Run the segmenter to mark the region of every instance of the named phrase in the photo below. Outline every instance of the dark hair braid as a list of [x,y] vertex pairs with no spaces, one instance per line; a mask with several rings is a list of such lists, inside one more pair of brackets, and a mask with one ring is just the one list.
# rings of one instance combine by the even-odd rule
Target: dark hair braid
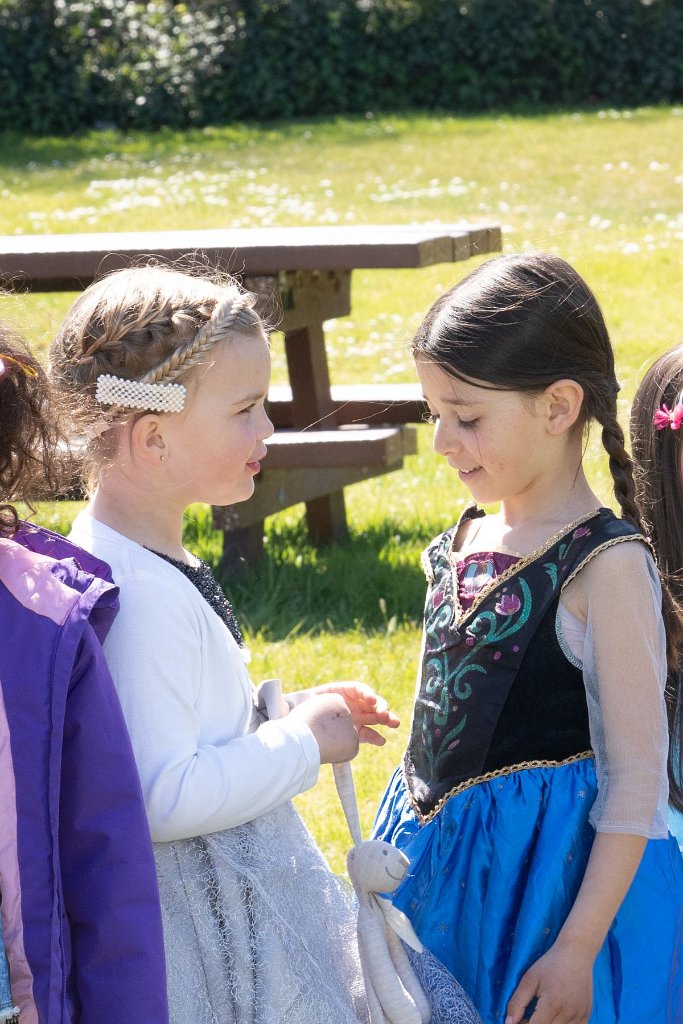
[[602,427],[602,442],[609,459],[609,467],[613,482],[613,489],[623,517],[633,525],[637,530],[645,535],[646,531],[636,500],[636,489],[633,462],[625,446],[625,435],[617,419],[616,400],[613,400],[602,409],[596,410],[595,414]]

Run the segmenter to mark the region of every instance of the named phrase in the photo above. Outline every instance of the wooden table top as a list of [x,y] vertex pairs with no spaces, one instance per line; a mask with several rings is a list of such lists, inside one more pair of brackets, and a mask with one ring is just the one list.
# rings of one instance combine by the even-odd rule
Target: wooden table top
[[357,269],[414,268],[463,260],[479,254],[499,251],[501,247],[501,228],[495,224],[438,224],[425,226],[401,225],[377,225],[330,227],[236,228],[149,232],[126,232],[0,236],[0,274],[6,284],[28,287],[41,291],[78,289],[98,275],[125,266],[142,256],[155,256],[165,261],[173,261],[196,252],[211,263],[237,275],[275,275],[281,272],[308,271],[340,271]]

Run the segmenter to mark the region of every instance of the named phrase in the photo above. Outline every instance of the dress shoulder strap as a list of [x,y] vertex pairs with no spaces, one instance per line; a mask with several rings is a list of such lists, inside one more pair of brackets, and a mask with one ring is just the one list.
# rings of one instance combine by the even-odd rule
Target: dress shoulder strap
[[421,554],[421,564],[429,586],[433,584],[439,568],[443,562],[448,562],[452,548],[454,539],[462,525],[467,521],[482,518],[486,515],[485,511],[473,503],[465,508],[456,523],[432,540],[428,546]]

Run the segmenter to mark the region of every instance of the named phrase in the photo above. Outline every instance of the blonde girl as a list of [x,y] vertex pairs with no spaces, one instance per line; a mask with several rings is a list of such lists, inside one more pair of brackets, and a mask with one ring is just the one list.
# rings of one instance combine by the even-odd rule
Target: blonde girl
[[344,1024],[366,1019],[352,937],[353,917],[345,898],[292,807],[290,799],[315,784],[320,764],[353,758],[360,738],[383,742],[369,726],[398,722],[370,689],[355,683],[329,684],[303,700],[269,700],[270,720],[263,720],[247,670],[244,642],[232,607],[207,567],[182,546],[183,515],[189,503],[232,504],[250,497],[272,427],[264,408],[271,368],[267,338],[252,297],[237,286],[151,266],[119,272],[89,287],[73,304],[51,348],[53,378],[75,408],[74,442],[85,443],[96,485],[87,507],[75,521],[71,537],[110,564],[121,593],[121,612],[104,647],[118,689],[135,752],[155,848],[163,911],[172,1020],[178,1024],[317,1024],[324,1019]]

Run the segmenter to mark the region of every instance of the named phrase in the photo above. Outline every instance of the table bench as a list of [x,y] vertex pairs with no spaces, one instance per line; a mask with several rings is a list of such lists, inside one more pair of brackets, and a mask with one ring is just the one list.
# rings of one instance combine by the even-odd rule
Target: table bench
[[228,533],[228,542],[233,538],[235,531],[241,531],[240,555],[248,560],[256,559],[262,550],[263,522],[268,515],[302,501],[306,503],[309,535],[313,543],[327,543],[335,530],[334,522],[328,524],[327,503],[330,495],[343,492],[343,487],[401,468],[404,456],[416,453],[416,435],[414,429],[402,425],[380,428],[364,426],[308,431],[278,431],[268,442],[267,470],[262,472],[253,496],[249,501],[214,510],[214,522]]
[[501,231],[499,225],[453,225],[277,228],[18,236],[0,236],[0,281],[14,290],[78,291],[100,275],[154,256],[165,264],[197,255],[206,266],[229,271],[258,295],[258,309],[272,322],[273,310],[279,310],[277,328],[283,332],[290,387],[270,389],[268,408],[277,430],[268,443],[269,453],[251,501],[214,510],[214,524],[224,532],[224,563],[229,566],[257,559],[262,552],[264,520],[271,514],[304,501],[309,532],[314,543],[327,543],[347,536],[343,487],[402,467],[404,457],[417,449],[413,424],[423,417],[418,385],[331,385],[325,346],[324,322],[351,313],[351,271],[359,269],[406,269],[459,261],[501,249]]
[[[426,409],[419,384],[401,384],[382,383],[374,384],[330,386],[331,402],[334,421],[337,425],[369,424],[389,424],[418,423],[424,421]],[[268,405],[269,416],[276,427],[289,427],[293,420],[291,388],[285,386],[270,386]]]

